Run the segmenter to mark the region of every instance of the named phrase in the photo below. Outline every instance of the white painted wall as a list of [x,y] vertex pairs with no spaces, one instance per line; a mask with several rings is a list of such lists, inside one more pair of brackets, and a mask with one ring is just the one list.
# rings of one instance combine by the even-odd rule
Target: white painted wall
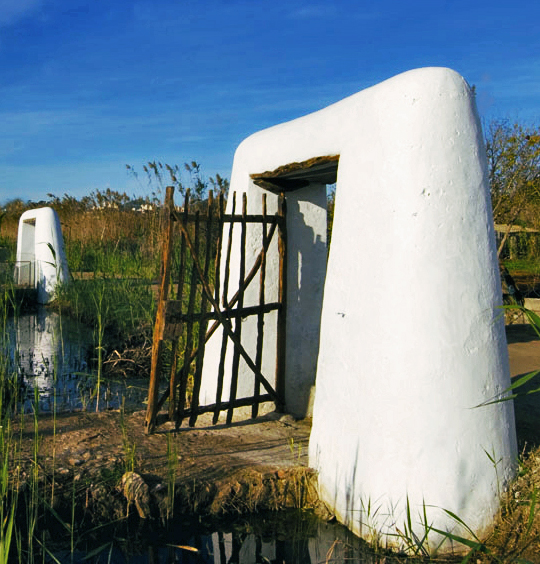
[[311,414],[312,407],[310,401],[315,380],[319,347],[320,325],[327,258],[327,224],[326,185],[312,184],[307,187],[289,193],[286,198],[287,206],[287,238],[288,242],[287,265],[287,310],[286,323],[287,327],[285,393],[286,411],[298,417],[304,417]]
[[[310,115],[257,133],[244,141],[236,151],[230,191],[248,192],[248,202],[256,206],[261,190],[250,179],[250,174],[273,170],[282,165],[321,156],[339,155],[336,207],[322,311],[312,436],[310,442],[310,463],[318,470],[321,497],[352,530],[367,539],[375,533],[385,542],[400,545],[395,529],[403,530],[408,504],[418,536],[422,537],[424,506],[430,526],[467,536],[443,510],[455,512],[479,535],[489,526],[498,507],[499,493],[513,473],[517,453],[512,402],[477,408],[473,407],[495,396],[510,384],[503,320],[498,309],[501,297],[482,135],[473,94],[463,78],[447,68],[427,68],[407,72]],[[294,317],[301,329],[286,347],[289,368],[302,360],[293,354],[318,321],[310,315]],[[288,398],[297,390],[303,395],[304,384],[287,371]],[[208,390],[212,388],[212,356],[216,348],[209,347],[205,364]],[[304,215],[305,225],[319,225],[316,206]],[[314,269],[313,276],[325,275],[321,267]],[[495,470],[486,452],[499,462]],[[270,326],[267,333],[270,344],[274,336]]]
[[[17,251],[17,262],[29,261],[34,264],[35,274],[35,286],[38,291],[38,303],[45,304],[52,300],[59,284],[68,282],[68,268],[60,222],[56,213],[52,208],[40,208],[26,211],[22,214],[19,221]],[[18,269],[25,269],[26,265],[19,265]]]

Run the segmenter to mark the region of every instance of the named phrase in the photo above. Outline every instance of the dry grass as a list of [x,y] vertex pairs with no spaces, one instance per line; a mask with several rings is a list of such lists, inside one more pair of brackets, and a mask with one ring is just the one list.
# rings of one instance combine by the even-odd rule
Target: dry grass
[[526,455],[521,457],[518,476],[512,483],[501,504],[501,509],[496,521],[493,532],[486,542],[487,553],[481,556],[477,556],[475,561],[482,564],[495,562],[506,563],[540,563],[540,511],[538,506],[540,486],[540,447],[536,447]]
[[[135,211],[128,207],[115,207],[115,202],[110,203],[112,207],[96,208],[94,200],[77,200],[66,198],[51,203],[24,205],[20,202],[13,202],[3,210],[0,226],[0,245],[10,248],[10,258],[14,260],[19,219],[21,214],[28,209],[50,205],[58,214],[61,223],[70,270],[75,271],[81,269],[93,271],[101,265],[99,259],[103,254],[108,255],[113,253],[120,255],[125,254],[133,260],[137,259],[142,264],[149,261],[154,266],[159,255],[160,227],[160,215],[156,208],[147,212]],[[109,267],[109,260],[102,265]]]

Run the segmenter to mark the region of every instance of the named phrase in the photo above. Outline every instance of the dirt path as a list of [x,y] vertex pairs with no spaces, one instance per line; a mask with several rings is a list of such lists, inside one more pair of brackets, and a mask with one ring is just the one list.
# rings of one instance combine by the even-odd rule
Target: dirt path
[[[506,327],[510,364],[510,371],[514,382],[521,376],[540,369],[540,342],[531,325],[510,325]],[[527,395],[522,395],[514,400],[518,441],[520,449],[536,447],[540,445],[540,392]],[[519,391],[530,391],[540,387],[540,375],[533,379],[523,388]]]

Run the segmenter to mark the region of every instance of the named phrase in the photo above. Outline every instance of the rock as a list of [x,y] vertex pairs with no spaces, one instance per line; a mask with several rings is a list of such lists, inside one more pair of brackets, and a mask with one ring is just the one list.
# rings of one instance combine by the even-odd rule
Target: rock
[[293,426],[296,422],[296,420],[292,415],[288,414],[284,414],[279,418],[279,422],[286,426]]
[[128,502],[128,508],[131,503],[134,503],[137,509],[140,518],[145,519],[150,517],[150,501],[149,488],[140,475],[134,472],[126,472],[123,476],[121,482],[123,493]]

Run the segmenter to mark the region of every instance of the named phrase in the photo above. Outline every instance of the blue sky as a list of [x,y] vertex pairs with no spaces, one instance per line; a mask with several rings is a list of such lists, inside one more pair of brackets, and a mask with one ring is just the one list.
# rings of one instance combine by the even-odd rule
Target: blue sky
[[540,123],[540,2],[533,0],[512,2],[497,0],[335,0],[329,1],[267,0],[0,0],[0,204],[16,197],[36,201],[47,199],[47,193],[79,197],[108,188],[138,196],[149,191],[144,179],[138,183],[126,172],[126,163],[141,171],[147,160],[180,165],[194,159],[202,165],[204,176],[230,176],[235,147],[248,135],[260,129],[307,114],[401,72],[421,66],[450,66],[477,87],[479,111],[485,119],[502,118]]

